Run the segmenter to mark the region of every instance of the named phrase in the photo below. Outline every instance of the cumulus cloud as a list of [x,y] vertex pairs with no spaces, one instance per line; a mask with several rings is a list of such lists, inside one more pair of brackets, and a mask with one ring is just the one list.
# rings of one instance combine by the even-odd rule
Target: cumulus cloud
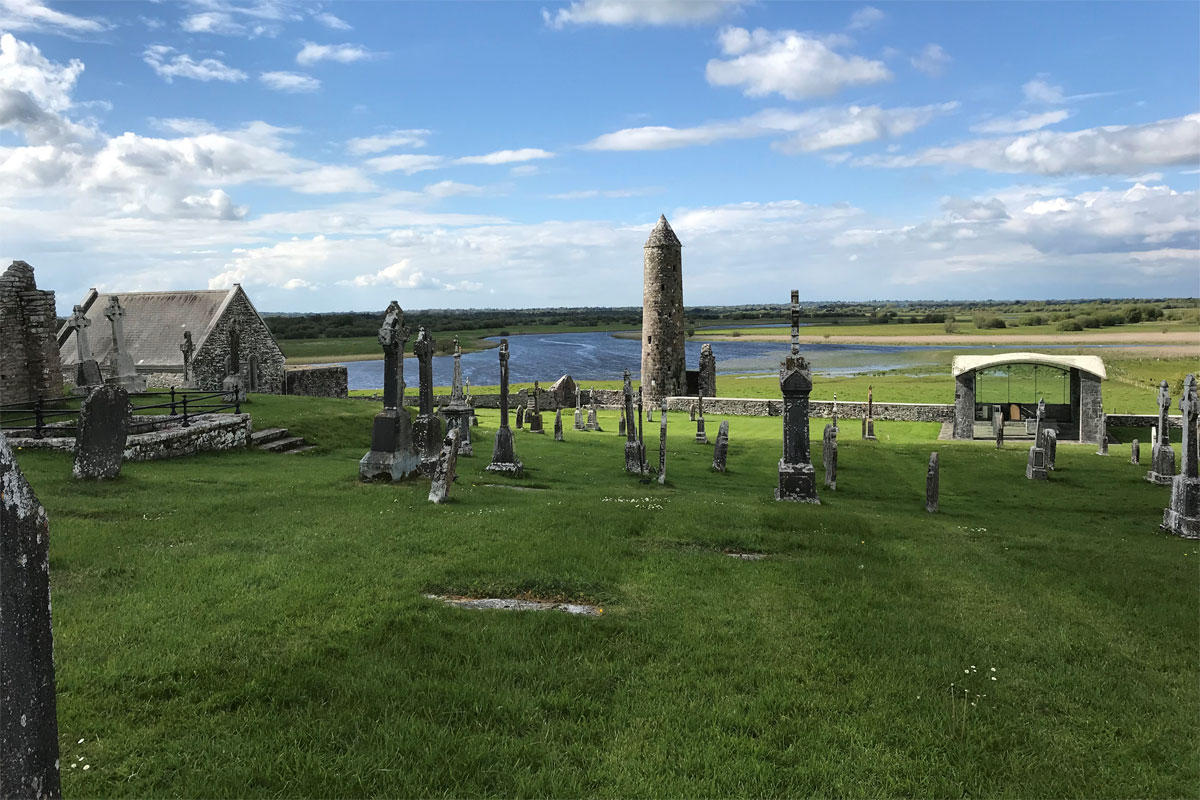
[[711,22],[746,4],[749,0],[576,0],[567,8],[559,9],[553,13],[546,9],[542,10],[543,21],[549,26],[556,29],[561,29],[569,25],[595,24],[617,26],[683,25]]
[[952,59],[940,45],[931,43],[925,46],[921,52],[910,60],[913,67],[928,75],[936,77],[942,75]]
[[294,7],[295,3],[290,0],[188,0],[188,5],[198,9],[197,13],[190,14],[183,19],[180,26],[185,32],[251,38],[279,35],[284,23],[298,21],[303,18]]
[[31,145],[64,144],[89,138],[92,134],[91,127],[72,121],[64,113],[72,108],[71,93],[79,76],[84,70],[83,63],[74,59],[64,66],[51,62],[34,46],[17,39],[9,33],[0,36],[0,130],[11,130],[20,134]]
[[261,82],[269,88],[278,91],[290,93],[311,93],[320,89],[321,81],[306,74],[286,71],[262,72],[259,77]]
[[395,130],[387,134],[350,139],[347,143],[346,148],[351,154],[362,155],[378,153],[397,147],[424,147],[427,143],[426,138],[432,132],[427,129],[407,129],[405,130]]
[[423,191],[428,196],[440,199],[448,197],[468,195],[479,195],[485,191],[484,187],[446,180],[425,186]]
[[971,126],[970,130],[977,133],[996,134],[1020,133],[1037,130],[1062,121],[1068,118],[1072,113],[1067,110],[1060,109],[1041,113],[1021,113],[1009,116],[995,117]]
[[213,81],[237,82],[247,79],[247,74],[241,70],[229,66],[217,59],[207,58],[196,61],[189,55],[176,52],[174,48],[163,45],[152,45],[147,47],[143,54],[143,60],[161,77],[169,83],[178,77],[202,81]]
[[1050,84],[1042,76],[1025,83],[1022,88],[1026,100],[1031,103],[1050,105],[1061,105],[1065,99],[1062,87]]
[[454,163],[466,165],[473,164],[496,165],[524,162],[554,157],[554,153],[538,148],[524,148],[513,150],[501,150],[482,155],[459,157]]
[[824,108],[801,112],[771,108],[745,118],[712,122],[689,128],[677,128],[666,126],[649,126],[625,129],[602,135],[582,147],[595,150],[655,150],[705,145],[727,140],[791,134],[786,140],[777,143],[777,150],[791,154],[840,147],[904,135],[926,124],[938,115],[957,109],[956,102],[928,106],[885,109],[878,106],[833,108]]
[[880,9],[870,6],[866,6],[853,13],[847,26],[847,30],[861,30],[876,26],[884,20],[886,16]]
[[327,60],[342,63],[350,63],[371,58],[377,55],[362,46],[348,43],[329,45],[305,42],[296,57],[297,64],[310,65]]
[[333,14],[326,12],[320,12],[313,15],[313,19],[322,25],[332,30],[352,30],[352,26],[348,23]]
[[408,259],[403,259],[375,273],[361,274],[349,280],[348,284],[357,287],[385,286],[393,288],[446,291],[477,291],[483,288],[483,283],[472,281],[446,282],[418,268]]
[[0,0],[0,30],[21,32],[28,31],[57,33],[71,35],[76,34],[100,32],[108,29],[109,25],[101,19],[80,17],[50,8],[39,0]]
[[1075,173],[1084,174],[1130,174],[1155,166],[1193,164],[1200,160],[1200,113],[1140,125],[1099,127],[1070,132],[1040,131],[1010,139],[979,139],[945,147],[928,148],[911,155],[861,157],[854,161],[855,165],[897,168],[925,165],[961,166],[1005,173],[1025,172],[1052,175]]
[[748,96],[760,96],[775,93],[792,100],[831,95],[848,86],[872,84],[892,79],[891,74],[882,62],[869,60],[858,56],[845,56],[835,50],[846,42],[837,36],[822,38],[790,30],[768,31],[760,28],[752,31],[732,26],[721,31],[719,41],[723,53],[731,58],[710,60],[706,67],[706,78],[713,86],[740,86]]

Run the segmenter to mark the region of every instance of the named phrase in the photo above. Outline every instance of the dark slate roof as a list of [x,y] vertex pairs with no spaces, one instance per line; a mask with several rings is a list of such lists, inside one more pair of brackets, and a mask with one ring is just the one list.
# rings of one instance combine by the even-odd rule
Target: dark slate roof
[[681,247],[681,243],[672,229],[664,215],[660,215],[660,218],[651,232],[649,237],[643,247],[662,247],[666,246]]
[[[124,311],[123,323],[126,347],[136,367],[165,367],[182,369],[182,354],[180,349],[184,330],[191,331],[195,348],[199,350],[210,329],[239,290],[236,286],[228,290],[102,293],[90,294],[84,304],[91,324],[87,329],[88,343],[96,360],[103,364],[108,357],[112,347],[111,324],[104,314],[109,297],[116,294]],[[62,363],[69,366],[78,363],[76,341],[73,332],[64,340],[62,333],[70,328],[60,329],[60,351]]]

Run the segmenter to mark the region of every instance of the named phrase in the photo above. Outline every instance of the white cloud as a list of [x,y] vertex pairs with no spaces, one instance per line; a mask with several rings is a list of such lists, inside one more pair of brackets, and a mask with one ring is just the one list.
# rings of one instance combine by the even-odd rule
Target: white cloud
[[324,60],[335,61],[341,63],[350,63],[371,58],[377,55],[362,46],[347,43],[331,45],[324,45],[306,41],[296,57],[297,63],[303,65],[311,65]]
[[441,167],[447,161],[444,157],[435,155],[413,154],[396,154],[369,159],[366,163],[372,169],[379,172],[388,172],[401,171],[407,174],[411,174]]
[[32,31],[71,34],[92,33],[107,30],[110,26],[101,19],[81,17],[52,9],[39,0],[0,0],[0,31]]
[[776,146],[779,150],[791,154],[852,145],[906,134],[927,123],[936,116],[957,109],[958,103],[950,102],[931,106],[886,109],[875,106],[813,109],[809,111],[797,112],[780,109],[768,109],[751,116],[738,119],[712,122],[690,128],[675,128],[667,126],[650,126],[626,129],[602,135],[582,147],[595,150],[654,150],[713,144],[724,140],[792,134]]
[[187,4],[199,10],[181,20],[181,29],[190,33],[256,38],[262,36],[273,37],[280,33],[284,23],[301,21],[303,17],[294,7],[296,3],[291,0],[188,0]]
[[496,165],[524,162],[534,160],[550,158],[555,155],[551,152],[537,148],[523,148],[514,150],[502,150],[482,155],[462,157],[455,159],[455,163],[466,165],[473,164]]
[[447,180],[428,185],[423,190],[426,195],[439,199],[448,197],[468,195],[479,195],[485,191],[484,187]]
[[405,130],[395,130],[387,134],[375,136],[356,138],[347,141],[347,149],[351,154],[360,155],[378,153],[397,147],[423,147],[427,144],[426,138],[432,131],[425,129],[409,129]]
[[1021,113],[1005,117],[995,117],[971,126],[970,130],[977,133],[994,134],[1019,133],[1037,130],[1062,121],[1066,119],[1071,115],[1071,111],[1059,109],[1040,113]]
[[940,45],[930,43],[920,53],[909,61],[917,70],[934,77],[942,75],[946,67],[952,59]]
[[866,6],[853,13],[847,26],[847,30],[861,30],[873,27],[886,19],[886,15],[880,9],[870,6]]
[[551,199],[565,200],[603,198],[607,199],[637,197],[655,194],[664,191],[663,187],[649,186],[609,190],[601,190],[597,189],[581,190],[549,195]]
[[315,20],[327,28],[334,30],[352,30],[352,26],[348,23],[333,14],[326,12],[320,12],[313,15],[314,20]]
[[516,177],[524,177],[533,175],[539,173],[539,167],[536,165],[526,164],[513,167],[510,170],[510,174]]
[[429,274],[413,265],[410,259],[403,259],[373,274],[361,274],[345,283],[357,287],[383,286],[419,290],[456,291],[477,291],[483,288],[483,283],[472,281],[460,281],[456,283],[447,283]]
[[889,80],[892,76],[882,62],[869,60],[858,56],[844,56],[834,50],[845,41],[837,37],[820,38],[794,31],[749,30],[734,27],[722,30],[719,39],[723,53],[731,58],[710,60],[706,67],[706,76],[709,83],[716,86],[740,86],[748,96],[760,96],[776,93],[793,100],[831,95],[848,86],[871,84]]
[[1049,105],[1061,105],[1065,100],[1062,87],[1050,84],[1042,77],[1038,77],[1024,84],[1022,88],[1027,102]]
[[93,132],[90,127],[71,120],[64,114],[73,107],[71,93],[79,76],[84,70],[83,63],[74,59],[64,66],[48,61],[37,48],[6,33],[0,36],[0,130],[12,130],[21,134],[28,145],[55,144],[63,145],[89,138]]
[[290,93],[310,93],[319,90],[321,82],[317,79],[305,74],[285,71],[262,72],[259,77],[261,82],[269,88],[278,91]]
[[179,77],[202,81],[213,81],[237,82],[247,79],[247,74],[241,70],[229,66],[217,59],[207,58],[196,61],[186,54],[178,53],[171,47],[163,45],[149,45],[144,52],[143,60],[161,77],[169,83],[175,78]]
[[748,0],[575,0],[568,8],[558,9],[555,14],[543,8],[542,13],[543,19],[548,26],[558,29],[574,24],[595,24],[619,26],[678,25],[696,24],[715,20],[747,4]]
[[855,165],[899,168],[926,165],[962,166],[1006,173],[1025,172],[1052,175],[1073,173],[1088,174],[1132,174],[1150,167],[1197,163],[1200,158],[1200,113],[1140,125],[1099,127],[1070,132],[1040,131],[1010,139],[979,139],[945,147],[928,148],[912,155],[863,157],[855,160]]

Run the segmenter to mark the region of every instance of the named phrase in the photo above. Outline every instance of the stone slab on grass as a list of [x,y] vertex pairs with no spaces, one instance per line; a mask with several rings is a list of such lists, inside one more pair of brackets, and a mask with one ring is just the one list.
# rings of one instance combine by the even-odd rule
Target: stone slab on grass
[[603,609],[594,605],[526,600],[511,598],[473,598],[427,594],[426,598],[440,601],[461,608],[484,610],[543,611],[557,611],[570,614],[590,616],[601,616]]

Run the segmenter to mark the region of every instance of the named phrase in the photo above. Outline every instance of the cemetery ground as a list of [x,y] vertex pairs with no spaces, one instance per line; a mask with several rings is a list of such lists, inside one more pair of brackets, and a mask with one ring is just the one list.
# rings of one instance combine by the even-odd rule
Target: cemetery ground
[[[356,463],[366,450],[377,402],[256,396],[247,407],[258,429],[282,425],[320,447],[297,457],[247,450],[125,465],[119,480],[101,483],[72,482],[67,454],[21,451],[19,462],[50,514],[53,611],[65,796],[685,796],[836,795],[1173,797],[1197,795],[1200,698],[1198,544],[1157,532],[1169,489],[1146,483],[1123,445],[1098,458],[1094,445],[1061,444],[1050,482],[1023,479],[1027,446],[935,441],[938,424],[877,422],[878,443],[861,442],[856,419],[842,424],[837,491],[822,490],[820,507],[774,501],[780,418],[730,417],[729,472],[711,472],[712,447],[696,445],[686,412],[670,414],[666,486],[625,475],[616,411],[601,411],[602,433],[566,431],[566,441],[514,431],[527,475],[518,481],[485,473],[499,414],[482,409],[473,458],[462,458],[448,505],[429,504],[427,479],[392,485],[359,483]],[[568,600],[602,607],[599,616],[457,609],[426,594]],[[925,464],[935,448],[941,455],[941,512],[924,512]],[[657,464],[658,422],[645,424],[650,461]],[[813,454],[820,475],[822,420],[814,419]],[[710,433],[725,417],[707,415]]]

